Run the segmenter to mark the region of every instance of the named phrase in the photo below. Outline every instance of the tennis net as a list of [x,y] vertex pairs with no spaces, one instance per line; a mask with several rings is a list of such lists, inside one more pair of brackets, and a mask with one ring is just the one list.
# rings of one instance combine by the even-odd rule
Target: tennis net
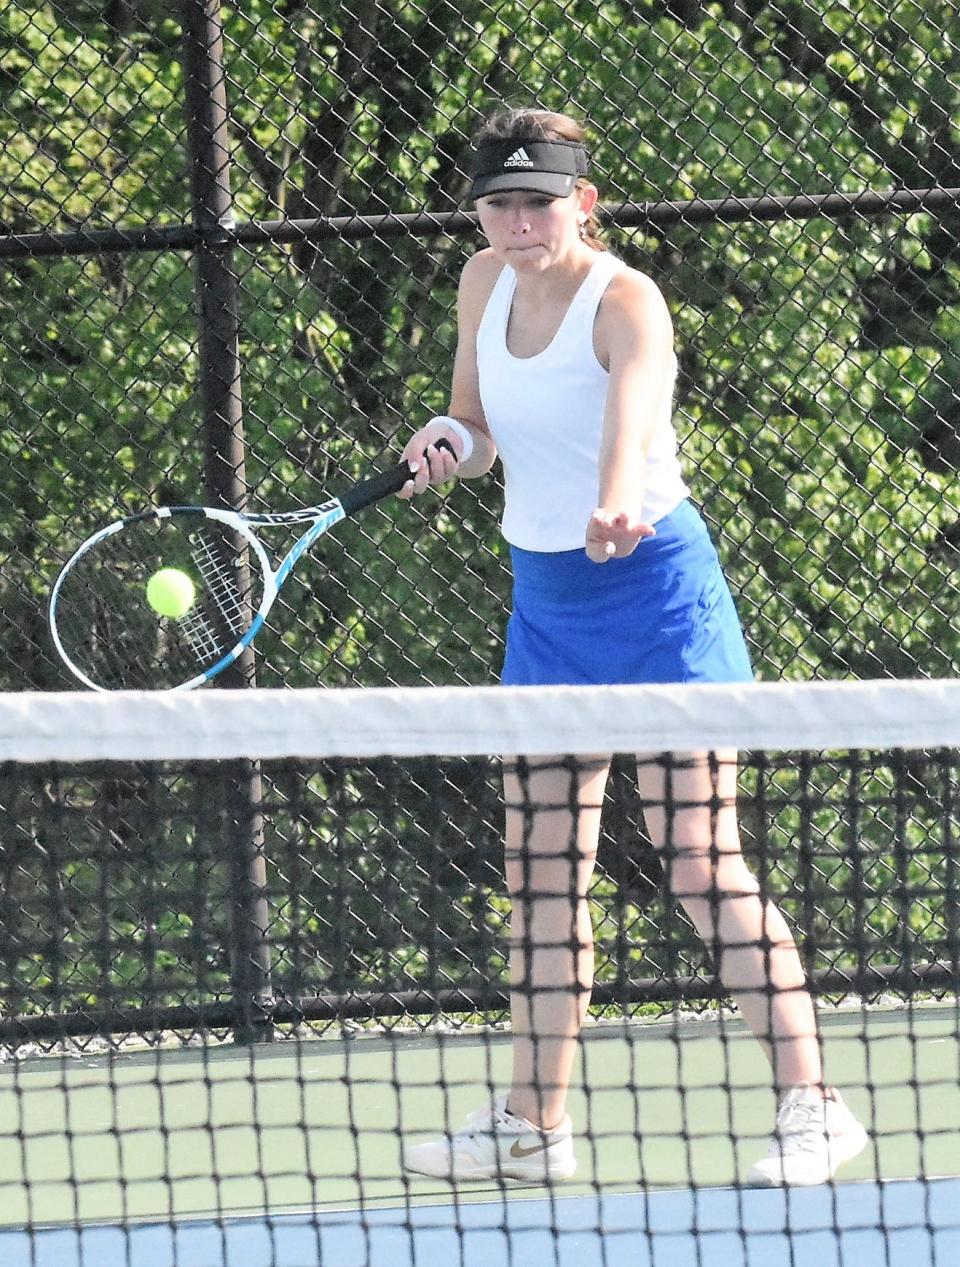
[[[554,1264],[954,1262],[959,1251],[960,1011],[960,682],[913,682],[724,686],[10,695],[0,698],[0,1055],[0,1262],[18,1267],[207,1265]],[[820,1081],[841,1097],[825,1111]]]

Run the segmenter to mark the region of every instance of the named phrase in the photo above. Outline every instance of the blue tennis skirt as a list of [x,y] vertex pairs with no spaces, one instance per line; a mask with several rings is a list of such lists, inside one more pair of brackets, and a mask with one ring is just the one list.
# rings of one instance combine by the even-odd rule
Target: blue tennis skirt
[[584,550],[543,553],[511,547],[514,580],[513,597],[501,683],[508,685],[751,682],[753,674],[740,622],[715,549],[698,511],[686,500],[656,524],[656,536],[642,540],[630,556],[597,565],[588,559]]

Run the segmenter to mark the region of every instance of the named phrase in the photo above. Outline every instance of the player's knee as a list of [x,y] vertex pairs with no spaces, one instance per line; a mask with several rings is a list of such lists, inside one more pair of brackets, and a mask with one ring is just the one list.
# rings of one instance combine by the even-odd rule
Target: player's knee
[[666,865],[671,890],[678,898],[730,900],[740,897],[753,897],[760,892],[758,882],[747,866],[739,852],[705,851],[693,848],[688,850],[678,848]]

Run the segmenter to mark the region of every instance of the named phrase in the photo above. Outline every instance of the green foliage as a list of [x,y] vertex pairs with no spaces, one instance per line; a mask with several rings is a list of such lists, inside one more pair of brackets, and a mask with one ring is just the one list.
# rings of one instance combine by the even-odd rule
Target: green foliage
[[[0,853],[0,988],[9,1013],[202,1004],[232,997],[231,948],[243,919],[241,883],[228,860],[236,846],[232,815],[220,812],[226,770],[128,763],[51,776],[49,771],[0,770],[0,803],[16,826]],[[265,874],[272,988],[279,999],[371,991],[474,989],[505,980],[509,905],[504,895],[499,761],[426,759],[264,763]],[[860,971],[949,958],[956,934],[955,899],[958,880],[943,792],[956,777],[956,766],[929,753],[752,755],[744,764],[742,817],[745,845],[762,887],[796,926],[809,971]],[[712,975],[710,957],[663,881],[670,870],[641,851],[631,774],[624,763],[610,783],[598,869],[591,886],[599,983],[620,986]]]
[[[381,5],[360,1],[334,15],[258,2],[224,14],[236,215],[257,219],[453,207],[465,194],[465,139],[489,105],[501,99],[572,109],[589,121],[595,168],[609,202],[957,184],[953,47],[943,42],[939,5],[758,5],[751,27],[741,28],[718,6],[590,4]],[[933,674],[956,672],[956,601],[945,584],[956,558],[957,215],[765,222],[613,233],[614,247],[661,282],[674,312],[683,367],[678,422],[695,496],[713,522],[763,676]],[[4,538],[4,600],[18,613],[19,642],[6,668],[8,685],[57,683],[37,606],[67,545],[107,514],[154,499],[202,497],[202,427],[196,395],[196,323],[188,258],[176,254],[17,261],[8,266],[0,402],[6,433],[0,501],[16,524]],[[477,242],[389,238],[238,252],[249,483],[266,505],[312,499],[400,441],[409,426],[443,407],[455,337],[452,314],[457,271]],[[14,230],[178,221],[190,215],[176,24],[149,7],[126,31],[112,30],[86,10],[21,3],[0,8],[8,89],[1,125],[2,219]],[[350,537],[346,570],[327,578],[322,558],[309,567],[276,639],[261,644],[264,682],[488,681],[496,671],[508,582],[496,527],[500,496],[493,478],[425,509],[378,512]]]
[[[323,5],[250,0],[224,12],[232,187],[240,221],[456,209],[467,196],[467,139],[485,112],[502,101],[571,110],[588,123],[594,170],[607,203],[959,186],[960,55],[939,0],[787,0],[739,5],[656,0],[479,0]],[[960,214],[951,207],[920,214],[699,222],[609,232],[614,249],[660,282],[674,314],[681,365],[677,420],[688,474],[718,541],[762,677],[939,676],[958,672],[959,415]],[[46,594],[65,556],[97,523],[145,504],[203,499],[204,429],[198,391],[197,297],[186,251],[6,259],[0,299],[0,604],[7,619],[4,689],[64,687],[44,626]],[[444,408],[455,341],[455,280],[479,238],[388,236],[237,250],[248,480],[256,503],[276,508],[314,500],[396,451],[410,427]],[[0,220],[8,233],[189,222],[191,202],[178,25],[160,3],[99,7],[73,0],[0,0]],[[290,583],[258,653],[263,685],[491,682],[498,669],[510,582],[498,529],[501,492],[494,477],[410,505],[394,503],[348,525]],[[273,820],[276,843],[302,835],[304,909],[280,916],[275,935],[367,980],[423,980],[424,909],[410,895],[441,859],[409,800],[389,833],[397,798],[357,784],[362,803],[339,845],[288,816]],[[156,976],[175,975],[184,944],[192,972],[223,989],[230,971],[202,941],[190,904],[174,904],[149,927],[123,906],[132,876],[117,871],[110,912],[126,948],[110,962],[116,989],[133,998],[143,944]],[[476,970],[502,967],[490,936],[503,920],[495,881],[478,899],[470,867],[493,867],[499,830],[489,815],[441,867],[448,904],[426,901],[454,959],[461,918],[469,917]],[[347,867],[355,943],[325,922],[322,880],[333,852]],[[628,945],[645,917],[605,874],[596,893],[618,911],[619,971],[650,956]],[[77,815],[70,885],[92,901],[97,885],[97,830]],[[173,885],[197,839],[181,824],[153,862],[156,892]],[[879,889],[903,884],[880,836],[863,865]],[[923,933],[928,914],[892,904],[870,918]],[[79,957],[73,986],[95,1001],[105,963]],[[842,918],[826,901],[850,876],[824,864],[821,920]],[[40,954],[19,966],[61,991]],[[801,825],[785,810],[778,821],[784,853]],[[390,885],[391,903],[369,897],[378,867]],[[128,819],[128,797],[119,793],[109,830]],[[8,893],[28,904],[25,870]],[[391,839],[416,842],[400,857]],[[75,938],[97,938],[80,920]]]

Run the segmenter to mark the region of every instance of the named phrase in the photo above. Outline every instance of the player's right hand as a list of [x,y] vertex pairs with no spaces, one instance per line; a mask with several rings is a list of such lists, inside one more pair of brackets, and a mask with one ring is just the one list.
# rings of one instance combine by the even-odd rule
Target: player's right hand
[[[463,450],[463,440],[453,429],[438,421],[431,421],[415,433],[407,443],[401,455],[401,462],[407,462],[411,470],[411,478],[398,493],[399,498],[408,499],[423,492],[429,487],[445,483],[455,477]],[[438,448],[437,443],[442,438],[450,448]]]

